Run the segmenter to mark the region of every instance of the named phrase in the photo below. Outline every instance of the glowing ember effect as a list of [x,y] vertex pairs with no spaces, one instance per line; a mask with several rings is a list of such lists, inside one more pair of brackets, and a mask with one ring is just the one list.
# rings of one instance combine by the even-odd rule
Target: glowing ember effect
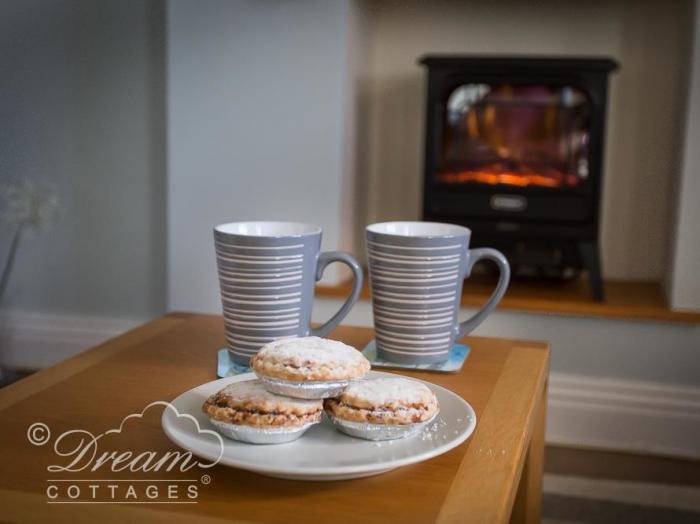
[[521,171],[516,171],[505,169],[499,165],[494,166],[486,166],[482,169],[466,170],[455,172],[442,172],[437,175],[437,180],[442,183],[452,184],[473,183],[478,183],[492,185],[507,185],[521,187],[535,186],[556,188],[565,186],[570,187],[577,187],[581,181],[576,175],[567,174],[554,168],[546,168],[543,173],[535,172],[525,168]]

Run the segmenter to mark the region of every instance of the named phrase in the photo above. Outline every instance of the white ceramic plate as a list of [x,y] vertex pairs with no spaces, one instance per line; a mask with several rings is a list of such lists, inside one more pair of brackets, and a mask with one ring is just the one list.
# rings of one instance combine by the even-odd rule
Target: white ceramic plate
[[[458,446],[470,436],[476,426],[476,414],[470,405],[459,396],[440,386],[425,382],[437,396],[440,406],[440,412],[434,423],[417,435],[398,440],[374,442],[354,438],[341,433],[327,420],[313,427],[298,440],[284,444],[270,445],[247,444],[223,438],[224,448],[220,464],[239,468],[274,477],[302,480],[328,481],[370,476],[433,458]],[[221,451],[219,441],[206,433],[198,433],[194,424],[185,417],[178,417],[172,409],[165,409],[162,418],[162,427],[172,442],[199,457],[212,461],[219,457]],[[206,398],[229,384],[255,378],[253,373],[216,380],[199,386],[177,397],[172,403],[179,413],[194,415],[202,429],[213,430],[213,426],[201,409]],[[374,378],[397,376],[389,373],[371,371],[367,377]]]

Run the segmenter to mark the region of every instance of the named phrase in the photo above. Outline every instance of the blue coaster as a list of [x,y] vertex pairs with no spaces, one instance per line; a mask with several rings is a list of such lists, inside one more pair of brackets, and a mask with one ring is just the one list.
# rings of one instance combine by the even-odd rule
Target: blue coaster
[[228,377],[246,373],[252,372],[251,368],[234,362],[227,348],[223,348],[218,351],[217,368],[217,376],[220,378]]
[[434,364],[413,364],[397,363],[383,360],[378,357],[375,340],[371,340],[367,345],[362,352],[370,362],[373,368],[380,367],[417,370],[447,373],[456,373],[460,371],[470,352],[470,347],[462,344],[455,344],[450,351],[448,360],[442,363]]

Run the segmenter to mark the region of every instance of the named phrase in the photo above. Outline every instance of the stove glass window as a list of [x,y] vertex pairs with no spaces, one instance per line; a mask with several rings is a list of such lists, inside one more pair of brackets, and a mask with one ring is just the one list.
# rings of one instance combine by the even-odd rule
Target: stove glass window
[[575,188],[584,186],[588,176],[588,156],[591,104],[584,92],[572,86],[493,84],[470,83],[460,86],[450,93],[447,100],[442,134],[443,140],[438,155],[436,181],[441,184],[497,185],[521,187],[537,186],[547,188]]

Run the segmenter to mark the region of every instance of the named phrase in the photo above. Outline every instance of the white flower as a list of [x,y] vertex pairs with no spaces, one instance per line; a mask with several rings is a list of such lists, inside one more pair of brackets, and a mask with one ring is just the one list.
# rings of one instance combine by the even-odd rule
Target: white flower
[[45,186],[36,183],[26,178],[21,178],[3,186],[0,190],[0,222],[16,225],[25,225],[37,228],[49,223],[55,217],[58,207],[58,199],[54,191]]

